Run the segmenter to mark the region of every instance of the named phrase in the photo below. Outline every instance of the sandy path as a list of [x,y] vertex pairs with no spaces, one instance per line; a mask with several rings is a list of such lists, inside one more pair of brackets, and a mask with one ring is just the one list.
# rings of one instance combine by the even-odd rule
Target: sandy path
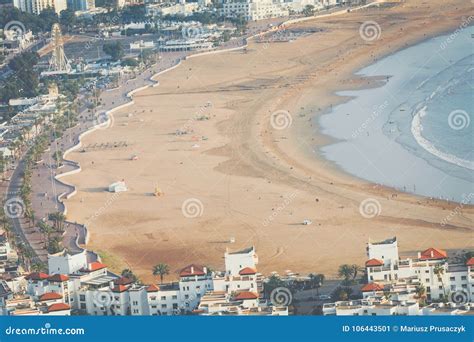
[[[159,77],[160,86],[142,91],[135,96],[136,105],[116,114],[113,127],[87,136],[84,146],[126,140],[129,147],[116,149],[88,149],[68,156],[81,163],[83,171],[66,179],[78,186],[78,195],[67,202],[69,219],[88,223],[92,235],[89,247],[103,254],[105,262],[117,269],[131,267],[147,281],[151,280],[150,270],[153,264],[166,261],[175,270],[191,262],[222,268],[222,256],[226,248],[236,249],[255,244],[260,255],[260,271],[322,272],[332,276],[341,263],[364,263],[367,239],[380,239],[398,235],[401,251],[411,252],[432,246],[447,249],[472,247],[472,208],[463,208],[463,214],[452,217],[451,226],[441,227],[440,223],[455,206],[402,194],[392,198],[394,191],[362,182],[342,173],[311,151],[326,140],[324,136],[312,134],[309,118],[342,99],[332,95],[334,91],[374,84],[378,81],[352,77],[354,70],[394,50],[459,26],[469,5],[460,0],[434,1],[428,6],[421,1],[413,0],[390,8],[373,9],[296,24],[300,28],[316,28],[325,30],[289,43],[251,44],[247,50],[189,59],[178,68]],[[376,20],[382,29],[382,38],[369,44],[359,37],[359,25],[366,20]],[[368,198],[375,198],[381,205],[381,214],[368,220],[359,213],[359,203]],[[293,125],[283,130],[274,130],[270,124],[270,114],[280,110],[289,111]],[[200,217],[189,218],[181,212],[183,203],[190,198],[198,199]],[[126,181],[130,191],[113,196],[104,190],[110,183],[122,179]],[[164,196],[156,197],[151,194],[158,185],[163,190]],[[305,219],[312,219],[313,225],[299,225]],[[176,130],[189,131],[187,135],[175,136]],[[236,239],[234,244],[227,243],[232,236]],[[129,160],[136,153],[138,160]]]

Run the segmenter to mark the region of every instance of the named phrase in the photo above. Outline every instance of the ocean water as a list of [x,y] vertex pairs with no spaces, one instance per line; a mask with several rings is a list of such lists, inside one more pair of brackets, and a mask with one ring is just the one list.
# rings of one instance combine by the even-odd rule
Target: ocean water
[[365,76],[384,76],[386,80],[382,86],[371,89],[341,92],[340,95],[349,96],[350,100],[333,108],[331,112],[320,117],[319,125],[323,133],[336,138],[337,142],[321,148],[321,154],[355,176],[376,183],[390,186],[406,192],[414,193],[428,197],[442,198],[464,203],[474,203],[474,27],[467,27],[453,33],[428,40],[390,55],[356,73]]

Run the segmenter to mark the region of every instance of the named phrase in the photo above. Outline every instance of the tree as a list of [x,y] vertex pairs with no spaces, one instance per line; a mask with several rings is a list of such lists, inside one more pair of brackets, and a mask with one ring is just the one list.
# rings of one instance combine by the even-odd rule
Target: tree
[[139,280],[137,276],[135,275],[131,269],[124,269],[123,271],[122,269],[121,276],[122,276],[131,280],[134,282],[137,282]]
[[167,264],[161,263],[159,264],[158,264],[153,267],[153,275],[158,276],[159,274],[160,278],[160,283],[163,283],[163,280],[164,276],[169,274],[170,272],[169,266]]
[[279,276],[275,274],[272,274],[268,279],[268,281],[264,283],[264,292],[266,296],[266,298],[268,298],[270,294],[275,288],[282,287],[286,284],[281,280]]
[[354,279],[354,269],[353,265],[344,264],[340,266],[338,270],[338,275],[345,280],[343,280],[344,284],[349,284],[351,283],[351,279]]
[[351,288],[347,287],[337,287],[333,292],[331,295],[331,299],[335,301],[345,301],[349,299],[351,294],[353,292]]
[[53,227],[52,227],[48,224],[42,221],[39,221],[38,226],[40,231],[43,235],[43,239],[45,246],[45,248],[47,248],[50,238],[51,233],[53,233]]
[[107,43],[103,45],[103,50],[106,54],[110,55],[113,61],[118,61],[124,54],[123,48],[119,41],[114,41],[116,42]]
[[54,254],[59,252],[63,249],[61,245],[61,241],[60,237],[54,236],[48,243],[48,247],[47,249],[49,254]]
[[424,306],[426,302],[426,290],[423,284],[420,284],[415,288],[416,298],[418,298],[420,306]]
[[302,12],[304,15],[304,16],[308,17],[314,15],[315,9],[314,5],[306,5]]
[[322,285],[325,279],[325,278],[324,274],[316,274],[310,273],[309,276],[311,283],[311,288],[316,288],[317,292],[318,297],[319,295],[319,289]]
[[437,277],[439,282],[440,281],[441,282],[443,291],[443,300],[446,301],[447,299],[447,297],[444,282],[443,277],[445,270],[444,266],[440,264],[438,264],[434,267],[433,272]]
[[56,232],[63,232],[64,230],[64,223],[66,219],[66,217],[63,213],[58,211],[58,212],[51,213],[48,215],[48,219],[52,221]]

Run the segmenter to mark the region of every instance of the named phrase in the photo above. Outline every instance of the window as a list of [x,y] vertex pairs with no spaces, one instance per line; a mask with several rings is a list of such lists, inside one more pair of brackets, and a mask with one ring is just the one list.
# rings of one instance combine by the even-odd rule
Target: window
[[431,279],[427,278],[426,277],[425,282],[429,283],[431,281],[429,280]]
[[461,280],[467,280],[467,276],[461,276]]
[[467,288],[467,284],[462,284],[462,286],[461,284],[462,288]]
[[79,297],[80,301],[85,301],[85,295],[82,295],[82,293]]
[[174,300],[178,299],[177,298],[177,295],[173,295],[172,298]]
[[178,304],[177,303],[173,303],[173,309],[176,310],[178,309]]
[[140,311],[138,309],[134,309],[133,312],[134,313],[136,314]]
[[444,288],[441,286],[439,286],[438,289],[441,290]]
[[156,296],[152,296],[151,295],[150,300],[156,300]]
[[166,296],[161,296],[161,300],[166,300]]
[[156,309],[158,307],[155,305],[150,306],[154,309]]
[[185,297],[185,299],[189,299],[189,295],[186,294]]
[[166,304],[162,304],[161,307],[162,308],[167,308],[167,305]]
[[133,300],[132,305],[138,305],[138,301],[134,301]]
[[450,277],[450,281],[455,281],[455,277],[453,276],[454,277]]

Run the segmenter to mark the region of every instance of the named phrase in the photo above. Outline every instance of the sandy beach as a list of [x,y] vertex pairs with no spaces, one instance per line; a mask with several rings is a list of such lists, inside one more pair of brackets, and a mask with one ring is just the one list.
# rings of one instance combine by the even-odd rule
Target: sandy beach
[[[272,271],[316,272],[334,276],[340,263],[363,264],[366,259],[365,246],[369,238],[375,240],[397,235],[401,252],[411,254],[431,246],[449,250],[473,246],[473,207],[463,206],[460,214],[450,215],[449,224],[440,225],[459,205],[414,196],[364,182],[344,173],[316,154],[318,147],[328,142],[328,138],[318,133],[309,120],[344,99],[333,94],[339,90],[376,86],[382,80],[354,77],[354,71],[404,47],[458,28],[473,4],[463,0],[407,1],[313,20],[290,26],[294,30],[319,30],[292,42],[260,43],[251,40],[247,49],[187,59],[177,68],[157,77],[159,86],[146,89],[134,95],[135,104],[115,113],[112,126],[87,135],[83,140],[84,152],[81,148],[66,157],[80,163],[82,172],[61,179],[77,186],[78,194],[66,201],[68,220],[87,223],[91,236],[87,248],[97,251],[114,271],[130,267],[145,281],[152,281],[151,266],[161,262],[168,263],[173,271],[169,278],[176,278],[175,271],[191,263],[204,264],[216,269],[222,269],[224,251],[255,245],[260,259],[259,271],[267,274]],[[359,28],[365,21],[376,21],[381,29],[380,38],[368,42],[360,37]],[[361,202],[374,199],[380,203],[380,213],[372,218],[363,217],[359,209]],[[129,191],[113,194],[107,191],[108,185],[119,180],[125,181]],[[116,148],[97,148],[93,145],[126,141],[127,146]],[[275,113],[288,120],[275,122]],[[162,189],[162,196],[153,196],[156,188]],[[312,225],[301,225],[304,219],[312,220]]]

